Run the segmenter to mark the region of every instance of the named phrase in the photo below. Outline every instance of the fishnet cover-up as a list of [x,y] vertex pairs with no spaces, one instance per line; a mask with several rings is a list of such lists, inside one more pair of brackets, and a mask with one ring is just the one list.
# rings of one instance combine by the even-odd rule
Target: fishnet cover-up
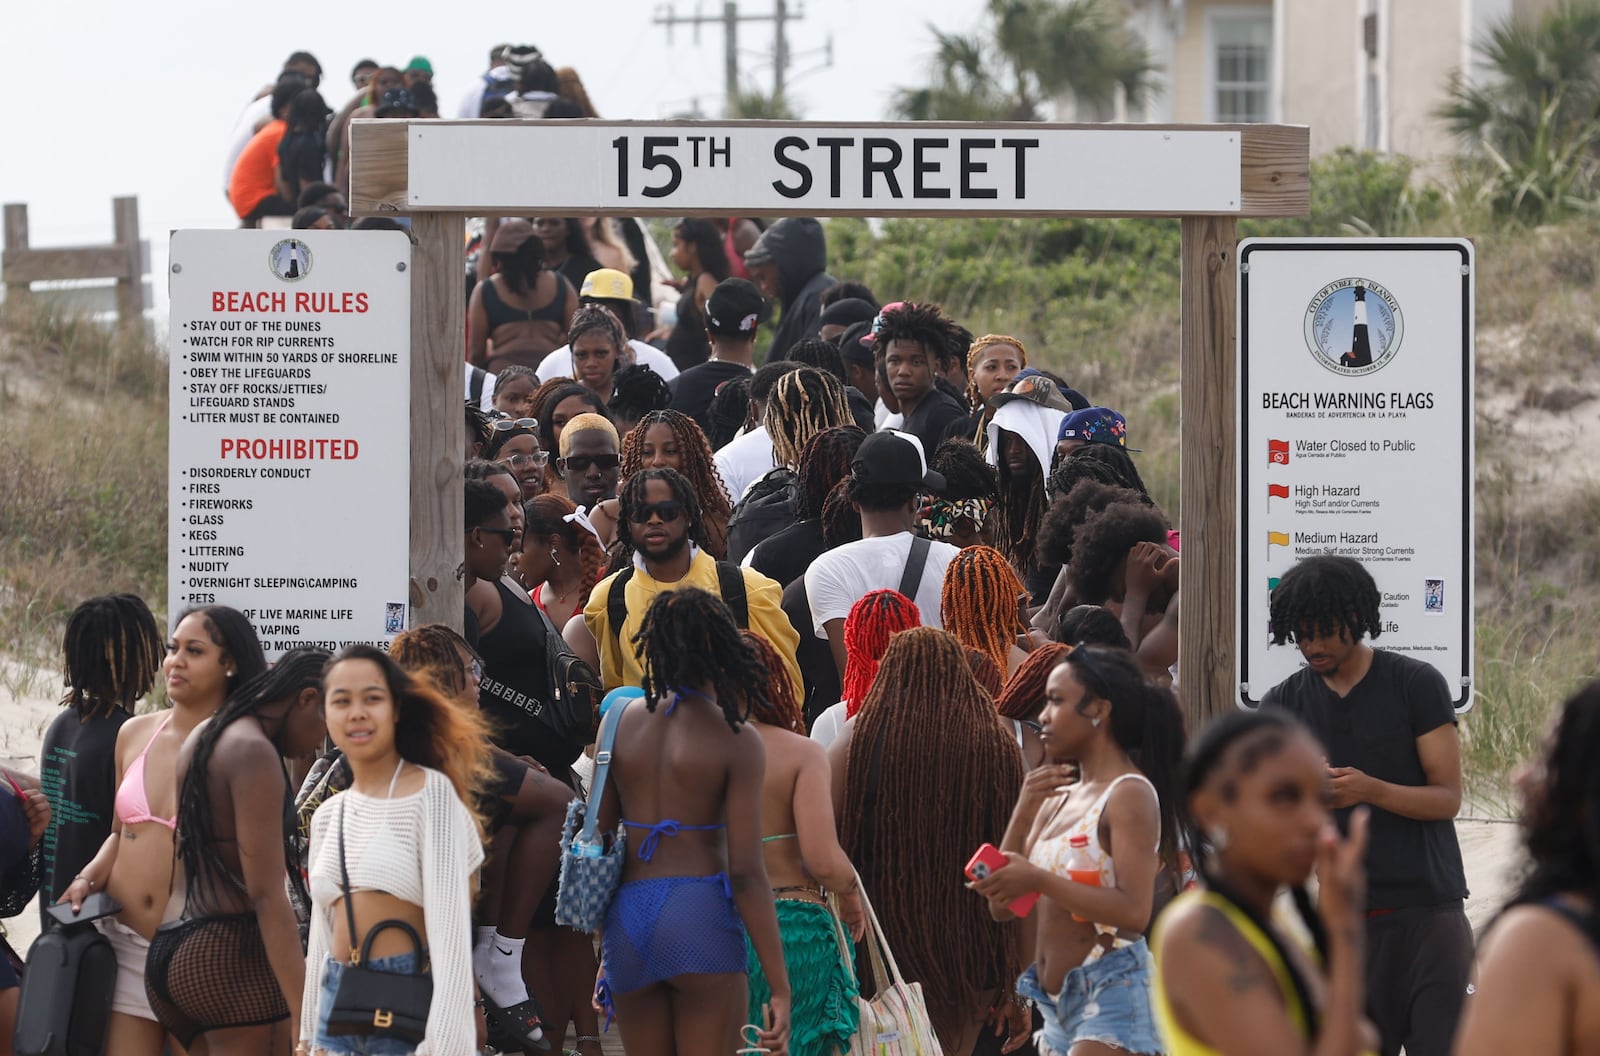
[[681,974],[745,973],[746,966],[744,926],[732,901],[728,879],[721,873],[710,876],[651,878],[621,884],[607,914],[604,931],[604,957],[607,982],[613,993],[627,993]]
[[213,1029],[263,1025],[287,1019],[290,1013],[270,964],[254,913],[181,920],[159,928],[149,947],[146,972],[146,993],[159,1021],[187,1049],[200,1034]]

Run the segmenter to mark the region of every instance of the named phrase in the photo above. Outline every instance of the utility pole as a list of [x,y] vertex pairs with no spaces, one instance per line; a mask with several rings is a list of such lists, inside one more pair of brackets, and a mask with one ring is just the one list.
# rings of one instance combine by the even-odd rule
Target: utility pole
[[724,0],[722,15],[678,15],[670,4],[658,7],[653,22],[667,27],[670,44],[672,28],[679,25],[693,26],[696,43],[701,25],[721,23],[724,34],[724,72],[725,116],[730,116],[736,111],[739,88],[738,63],[738,23],[743,22],[774,22],[775,37],[774,50],[774,102],[781,103],[784,97],[786,76],[790,56],[786,32],[787,23],[804,19],[804,10],[789,13],[787,0],[776,0],[773,14],[753,15],[739,15],[736,0]]

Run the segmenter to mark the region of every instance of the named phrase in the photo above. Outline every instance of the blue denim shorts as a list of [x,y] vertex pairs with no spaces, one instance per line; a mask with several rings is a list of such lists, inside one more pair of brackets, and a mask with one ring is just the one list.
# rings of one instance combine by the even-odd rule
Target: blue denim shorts
[[[327,1032],[328,1020],[345,964],[329,957],[325,965],[322,980],[318,1022],[313,1049],[335,1056],[410,1056],[416,1051],[412,1044],[400,1039],[384,1037],[357,1035],[330,1036]],[[368,961],[368,967],[376,970],[400,973],[413,973],[416,968],[416,956],[413,952]]]
[[1154,1023],[1149,993],[1153,961],[1143,938],[1135,944],[1107,953],[1096,961],[1068,971],[1059,994],[1049,995],[1042,990],[1035,967],[1031,965],[1017,982],[1018,993],[1033,1000],[1042,1015],[1045,1027],[1034,1037],[1041,1056],[1066,1056],[1077,1042],[1097,1042],[1129,1053],[1159,1054],[1164,1051]]

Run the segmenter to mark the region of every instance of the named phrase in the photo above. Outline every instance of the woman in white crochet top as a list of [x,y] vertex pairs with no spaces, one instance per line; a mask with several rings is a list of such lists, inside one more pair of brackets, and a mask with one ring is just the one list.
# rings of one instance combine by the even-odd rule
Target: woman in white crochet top
[[[413,679],[379,649],[360,645],[346,648],[330,662],[323,679],[328,732],[351,765],[353,786],[319,806],[310,826],[309,886],[313,904],[298,1052],[379,1056],[414,1052],[436,1056],[468,1056],[475,1051],[476,1024],[471,966],[471,908],[475,875],[484,858],[480,822],[471,812],[472,791],[488,774],[487,742],[480,719]],[[424,1041],[416,1047],[398,1039],[369,1036],[329,1036],[326,1023],[341,976],[375,925],[391,919],[407,923],[423,937],[434,983]],[[400,929],[387,929],[376,935],[364,965],[378,970],[413,972],[418,969],[410,940]],[[348,925],[338,858],[342,830],[356,928]]]

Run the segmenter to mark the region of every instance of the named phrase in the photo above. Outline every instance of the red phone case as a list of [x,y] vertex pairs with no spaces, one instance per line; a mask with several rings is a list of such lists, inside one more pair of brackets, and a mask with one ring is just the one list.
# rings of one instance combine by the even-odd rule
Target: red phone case
[[[965,867],[965,875],[972,880],[978,880],[986,877],[995,870],[1005,867],[1010,862],[1003,853],[990,843],[984,843],[974,854]],[[1008,910],[1020,918],[1028,916],[1040,896],[1037,892],[1022,895],[1007,906]]]

